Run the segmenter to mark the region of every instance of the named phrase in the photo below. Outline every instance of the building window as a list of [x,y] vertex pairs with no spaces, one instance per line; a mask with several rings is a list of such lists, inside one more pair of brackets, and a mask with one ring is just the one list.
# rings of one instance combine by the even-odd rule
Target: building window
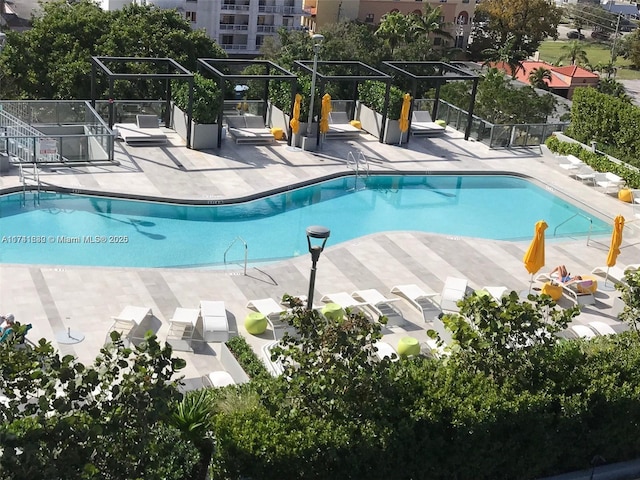
[[187,3],[197,3],[198,0],[186,0]]
[[191,22],[196,22],[196,12],[188,11],[186,13],[186,19]]
[[366,15],[365,19],[365,23],[373,23],[374,21],[374,14],[370,13]]
[[470,0],[462,0],[462,3],[467,3],[468,5],[469,1]]
[[438,37],[434,37],[433,41],[433,45],[436,46],[438,46],[442,44],[442,38]]

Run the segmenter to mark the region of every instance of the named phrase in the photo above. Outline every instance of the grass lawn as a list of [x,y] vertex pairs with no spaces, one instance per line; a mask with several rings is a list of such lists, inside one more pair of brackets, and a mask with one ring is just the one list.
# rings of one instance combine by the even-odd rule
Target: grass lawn
[[[569,42],[565,40],[547,40],[541,44],[539,49],[540,59],[549,63],[554,63],[562,56],[566,54],[567,50],[561,47]],[[605,44],[593,42],[586,40],[583,43],[583,48],[586,53],[590,64],[594,65],[601,62],[608,62],[611,58],[611,47]],[[616,79],[640,79],[640,71],[628,69],[630,62],[620,57],[614,62],[618,68]],[[569,61],[565,60],[563,64],[568,65]]]

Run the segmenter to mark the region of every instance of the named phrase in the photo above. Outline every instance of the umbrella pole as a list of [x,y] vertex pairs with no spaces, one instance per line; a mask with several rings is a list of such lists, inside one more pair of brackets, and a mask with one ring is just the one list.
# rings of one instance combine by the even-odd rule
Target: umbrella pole
[[530,284],[528,294],[530,294],[532,289],[532,285],[534,280],[534,274],[531,274],[530,280]]

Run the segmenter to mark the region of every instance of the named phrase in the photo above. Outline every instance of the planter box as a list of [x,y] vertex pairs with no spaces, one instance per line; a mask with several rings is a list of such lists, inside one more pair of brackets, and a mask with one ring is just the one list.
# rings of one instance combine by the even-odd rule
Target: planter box
[[[195,150],[200,150],[217,148],[218,142],[218,124],[198,124],[192,121],[191,124],[191,148]],[[182,138],[186,140],[187,134],[187,114],[173,104],[172,115],[172,127]],[[222,129],[222,140],[226,135],[226,129]]]
[[[357,111],[356,117],[361,123],[362,129],[369,133],[377,138],[380,138],[380,128],[382,124],[382,115],[366,106],[358,102],[356,113]],[[386,120],[383,142],[387,144],[396,144],[400,142],[400,135],[399,120]],[[406,141],[407,132],[404,135],[403,141]]]

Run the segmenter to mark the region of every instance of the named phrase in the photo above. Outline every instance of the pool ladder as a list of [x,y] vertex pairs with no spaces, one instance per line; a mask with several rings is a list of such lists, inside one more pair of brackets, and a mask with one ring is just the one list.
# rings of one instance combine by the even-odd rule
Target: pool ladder
[[28,189],[27,187],[32,185],[36,187],[34,191],[34,200],[36,204],[40,205],[40,197],[41,183],[39,177],[39,170],[36,162],[31,165],[33,166],[32,170],[27,170],[23,163],[19,163],[19,175],[22,182],[22,194],[23,206],[26,205],[26,193]]
[[358,151],[357,158],[352,151],[349,151],[347,159],[347,166],[352,169],[356,173],[356,177],[360,176],[362,171],[367,178],[369,175],[369,163],[366,157],[362,151]]
[[248,246],[246,242],[242,237],[238,236],[233,240],[227,248],[224,253],[224,261],[225,267],[227,264],[227,254],[230,250],[236,243],[241,242],[244,246],[244,275],[247,276],[247,268],[248,250]]
[[589,245],[590,238],[593,226],[593,219],[579,212],[577,212],[556,226],[553,233],[554,237],[556,236],[556,233],[559,227],[563,225],[578,216],[582,217],[589,221],[589,231],[586,244]]

